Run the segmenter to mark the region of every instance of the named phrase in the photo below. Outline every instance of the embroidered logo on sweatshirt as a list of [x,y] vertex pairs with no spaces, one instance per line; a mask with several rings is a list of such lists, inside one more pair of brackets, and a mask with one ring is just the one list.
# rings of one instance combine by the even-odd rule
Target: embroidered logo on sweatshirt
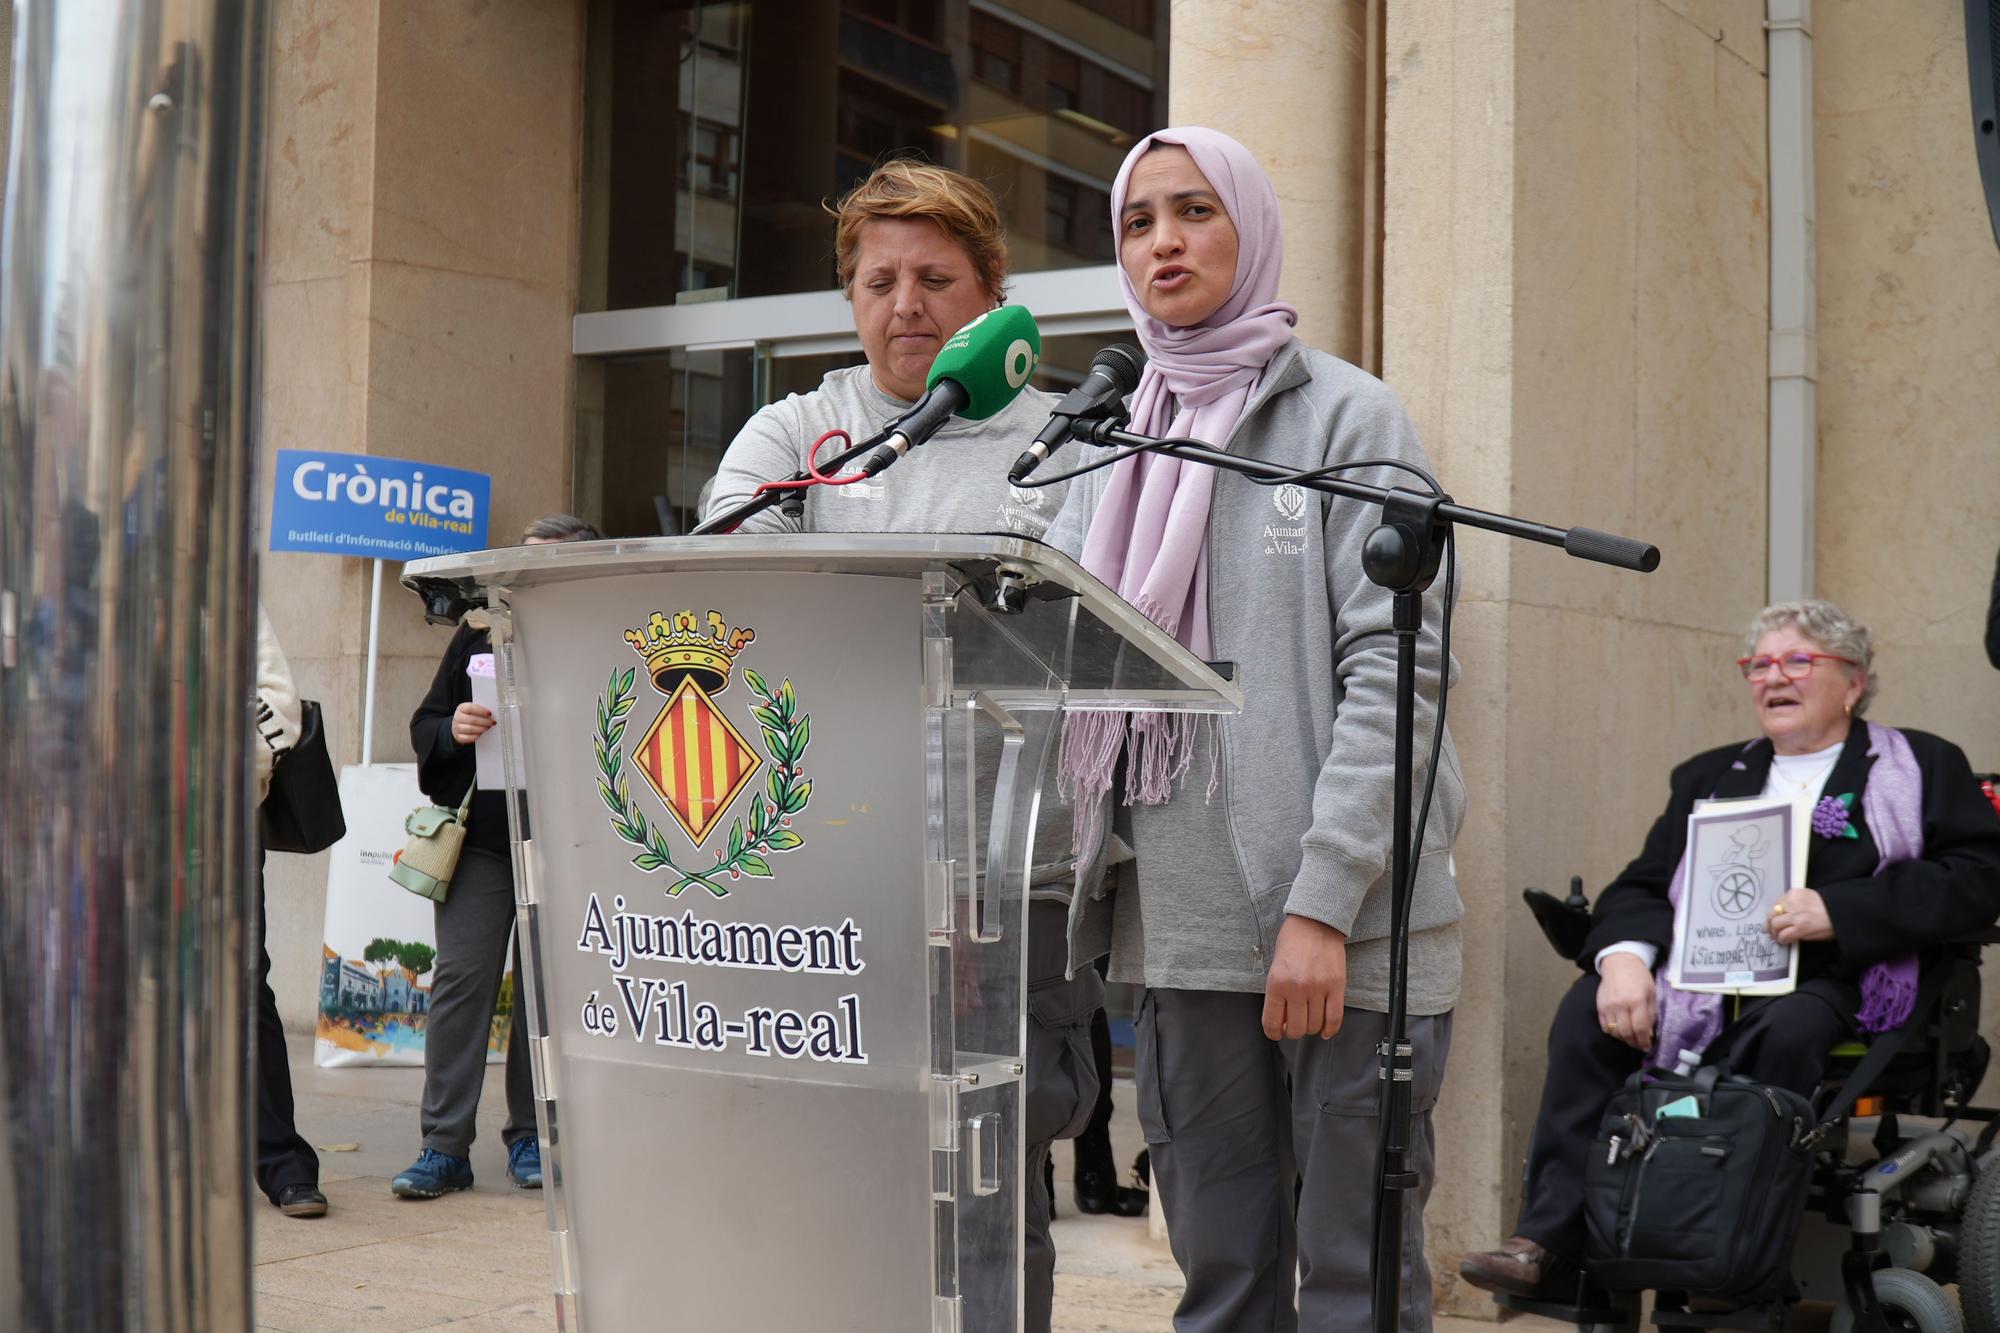
[[1273,493],[1273,505],[1284,518],[1295,523],[1304,518],[1308,505],[1307,494],[1304,489],[1294,484],[1288,483],[1277,488]]

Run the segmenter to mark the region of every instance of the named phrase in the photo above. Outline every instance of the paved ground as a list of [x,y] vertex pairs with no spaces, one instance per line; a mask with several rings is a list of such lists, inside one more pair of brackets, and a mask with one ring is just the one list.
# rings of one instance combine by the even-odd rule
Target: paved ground
[[[322,1149],[322,1183],[332,1208],[325,1219],[288,1219],[257,1200],[255,1249],[258,1328],[276,1333],[351,1333],[449,1327],[462,1333],[551,1333],[556,1328],[545,1212],[539,1191],[516,1191],[507,1181],[499,1130],[504,1119],[500,1069],[490,1066],[474,1157],[475,1189],[421,1204],[391,1196],[387,1181],[416,1156],[420,1070],[316,1070],[309,1063],[309,1043],[293,1035],[293,1072],[302,1133]],[[1148,1238],[1145,1221],[1078,1215],[1059,1198],[1056,1327],[1060,1333],[1155,1333],[1168,1328],[1181,1281],[1168,1251]],[[1140,1141],[1127,1096],[1120,1098],[1113,1142],[1127,1159]],[[1483,1333],[1493,1326],[1447,1319],[1437,1325],[1448,1333]],[[1067,1145],[1058,1145],[1058,1190],[1067,1195]],[[1509,1333],[1567,1327],[1525,1320],[1509,1322]]]

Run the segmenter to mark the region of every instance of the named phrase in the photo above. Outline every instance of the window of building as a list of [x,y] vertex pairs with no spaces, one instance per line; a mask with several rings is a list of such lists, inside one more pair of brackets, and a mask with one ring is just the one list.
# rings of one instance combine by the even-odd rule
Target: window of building
[[[1044,321],[1044,384],[1080,376],[1124,319],[1115,283],[1107,191],[1133,139],[1166,122],[1168,7],[1153,0],[1065,0],[1012,23],[1006,0],[587,0],[583,241],[579,291],[575,506],[616,535],[686,529],[720,454],[753,411],[787,392],[810,390],[827,370],[860,359],[846,306],[834,289],[833,223],[824,210],[886,157],[917,156],[965,172],[992,188],[1007,222],[1015,292]],[[1077,280],[1031,281],[1053,270],[1092,270]]]
[[1057,111],[1077,108],[1081,83],[1081,60],[1075,53],[1043,43],[1047,50],[1045,84],[1045,104],[1050,111]]
[[1079,197],[1082,188],[1076,182],[1052,176],[1045,182],[1046,204],[1046,233],[1053,241],[1066,242],[1074,233],[1079,217]]
[[1021,90],[1021,81],[1024,35],[1020,29],[981,10],[971,14],[971,39],[974,77],[994,87],[1018,96]]
[[1113,72],[1097,67],[1083,72],[1078,111],[1135,139],[1165,124],[1155,109],[1156,99],[1153,92]]
[[852,13],[925,42],[936,43],[940,41],[943,18],[942,6],[931,0],[844,0],[844,7]]
[[1102,16],[1129,29],[1143,33],[1150,33],[1155,27],[1154,0],[1074,0],[1082,8]]
[[735,194],[737,178],[736,145],[739,133],[731,127],[699,121],[694,127],[690,169],[693,188],[715,196],[730,197]]
[[937,109],[907,92],[857,71],[842,70],[834,147],[837,168],[826,197],[830,202],[864,179],[878,163],[896,156],[914,155],[934,162],[945,156],[934,127],[938,120]]

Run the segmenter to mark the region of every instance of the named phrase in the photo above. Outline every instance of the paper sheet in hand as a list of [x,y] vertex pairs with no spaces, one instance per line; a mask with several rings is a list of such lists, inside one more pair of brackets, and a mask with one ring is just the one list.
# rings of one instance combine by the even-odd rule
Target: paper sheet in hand
[[1689,818],[1685,883],[1675,920],[1675,936],[1668,980],[1685,991],[1763,995],[1790,993],[1797,987],[1797,948],[1776,943],[1767,928],[1770,911],[1791,887],[1804,882],[1811,809],[1804,799],[1760,799],[1704,802]]
[[[501,750],[502,733],[508,729],[503,723],[485,731],[474,743],[476,764],[476,785],[478,789],[505,790],[505,759]],[[468,660],[467,670],[473,702],[490,710],[497,719],[501,716],[493,655],[489,653],[473,654]],[[513,757],[517,772],[525,778],[525,764],[521,738],[517,731],[513,738]]]

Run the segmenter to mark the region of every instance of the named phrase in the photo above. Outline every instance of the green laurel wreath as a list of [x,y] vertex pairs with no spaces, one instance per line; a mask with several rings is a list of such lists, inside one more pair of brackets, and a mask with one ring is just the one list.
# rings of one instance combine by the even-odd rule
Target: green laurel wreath
[[751,710],[762,729],[771,767],[764,792],[753,796],[748,827],[740,816],[732,824],[726,853],[717,850],[717,865],[700,871],[676,864],[663,832],[631,798],[621,747],[628,713],[634,705],[635,668],[611,672],[607,692],[598,702],[594,745],[599,772],[598,792],[619,838],[641,849],[631,863],[648,874],[664,869],[679,877],[667,893],[672,897],[697,884],[719,899],[731,892],[722,878],[773,877],[767,854],[791,851],[803,845],[803,838],[790,827],[791,818],[805,809],[811,794],[811,780],[803,777],[800,762],[810,740],[810,717],[798,711],[796,695],[788,677],[774,693],[760,675],[746,667],[743,679],[763,703]]

